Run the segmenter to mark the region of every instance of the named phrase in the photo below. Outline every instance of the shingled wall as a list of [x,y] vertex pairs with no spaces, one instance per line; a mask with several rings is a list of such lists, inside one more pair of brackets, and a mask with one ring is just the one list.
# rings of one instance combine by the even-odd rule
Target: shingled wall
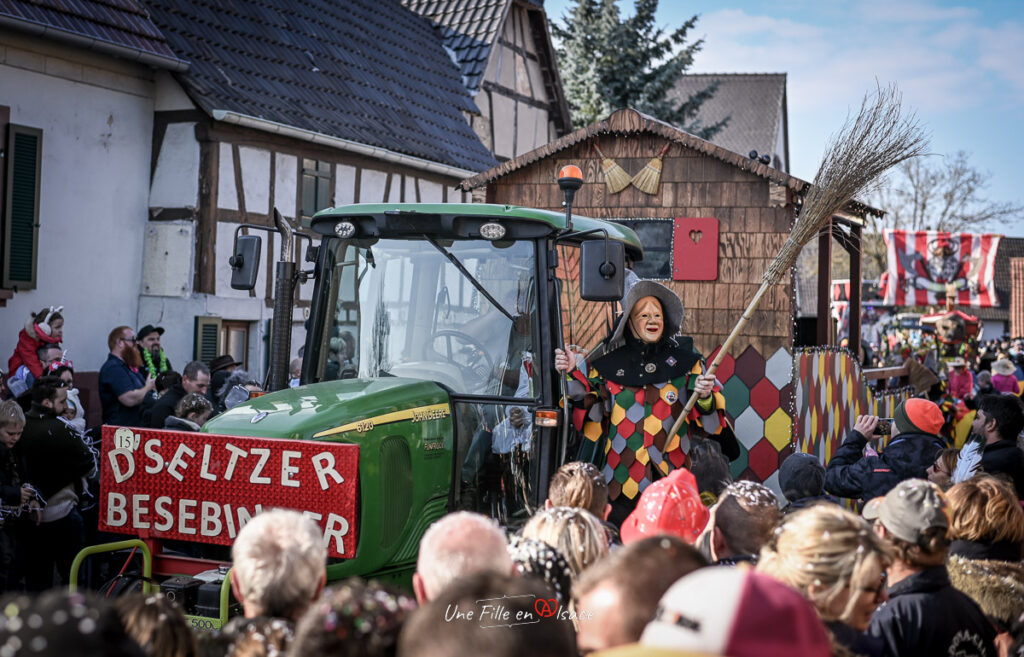
[[[600,158],[591,145],[596,142],[601,151],[634,176],[666,143],[666,137],[651,133],[630,135],[599,135],[495,179],[488,185],[488,202],[545,208],[561,212],[561,194],[554,182],[562,165],[575,164],[582,168],[585,184],[575,197],[574,212],[596,218],[646,218],[713,217],[719,219],[718,279],[706,282],[663,281],[682,297],[687,311],[682,333],[692,335],[701,352],[707,354],[723,343],[761,283],[762,276],[788,236],[795,215],[792,206],[782,205],[769,190],[774,184],[760,176],[676,142],[664,156],[664,168],[658,193],[650,196],[631,186],[616,195],[607,193]],[[792,277],[788,276],[770,289],[730,352],[736,357],[751,344],[762,354],[771,354],[781,347],[792,349],[793,321]],[[675,240],[689,238],[676,234]]]

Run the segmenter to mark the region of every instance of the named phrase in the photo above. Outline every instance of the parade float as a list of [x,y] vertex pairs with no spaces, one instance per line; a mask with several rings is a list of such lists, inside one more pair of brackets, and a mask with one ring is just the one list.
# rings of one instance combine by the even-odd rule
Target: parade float
[[[553,349],[569,343],[591,352],[613,327],[627,272],[664,281],[687,305],[682,332],[693,337],[720,383],[743,452],[732,464],[734,477],[760,480],[777,489],[778,465],[797,448],[827,459],[832,435],[845,430],[844,418],[863,406],[896,405],[900,391],[882,401],[871,398],[852,352],[831,347],[795,349],[791,266],[805,243],[821,233],[827,239],[837,230],[859,240],[858,216],[875,211],[852,199],[879,172],[923,148],[916,126],[904,123],[888,89],[839,135],[813,185],[629,109],[618,113],[462,183],[487,203],[353,205],[321,211],[310,224],[320,243],[306,251],[311,270],[297,272],[289,223],[278,216],[282,247],[277,269],[269,394],[245,401],[207,423],[199,437],[163,431],[104,427],[101,529],[139,537],[86,549],[76,563],[97,552],[135,547],[143,554],[145,582],[170,578],[180,590],[219,590],[219,604],[186,607],[196,627],[220,627],[231,611],[226,562],[168,552],[166,540],[226,546],[246,519],[267,505],[301,509],[322,524],[331,555],[328,578],[360,575],[406,582],[415,566],[419,539],[433,521],[453,509],[479,510],[513,526],[543,504],[550,473],[575,456],[564,378],[554,375]],[[296,280],[311,276],[315,282],[300,387],[284,390],[289,331],[277,329],[277,316],[288,319]],[[240,234],[236,230],[232,287],[251,290],[260,266],[260,237]]]

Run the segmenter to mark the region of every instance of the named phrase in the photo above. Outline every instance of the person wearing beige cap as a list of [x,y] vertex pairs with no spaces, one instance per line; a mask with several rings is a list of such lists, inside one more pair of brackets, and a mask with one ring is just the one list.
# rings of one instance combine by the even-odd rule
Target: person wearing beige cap
[[966,595],[952,586],[945,563],[950,543],[948,532],[950,524],[946,498],[937,486],[923,479],[910,479],[900,483],[887,493],[877,509],[876,531],[893,545],[894,560],[887,572],[889,601],[874,614],[868,628],[868,634],[882,639],[886,645],[886,654],[901,657],[929,655],[953,655],[993,657],[997,654],[994,644],[995,630],[978,605]]
[[934,462],[937,454],[944,446],[937,435],[945,421],[941,409],[933,402],[918,398],[911,398],[898,405],[894,413],[891,430],[892,439],[880,455],[861,456],[868,441],[878,441],[882,432],[876,432],[880,418],[873,416],[859,416],[852,431],[827,464],[825,475],[825,491],[833,495],[866,501],[874,497],[884,495],[902,480],[913,478],[926,478],[928,469]]
[[995,361],[992,366],[992,384],[997,392],[1015,394],[1019,394],[1019,382],[1015,374],[1017,368],[1012,361],[1004,356]]

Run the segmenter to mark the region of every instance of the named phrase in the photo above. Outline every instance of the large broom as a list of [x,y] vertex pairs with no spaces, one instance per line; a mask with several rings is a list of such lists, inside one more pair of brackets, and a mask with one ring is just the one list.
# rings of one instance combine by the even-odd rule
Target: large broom
[[[839,132],[831,137],[817,173],[803,200],[797,221],[788,239],[764,275],[762,284],[706,372],[713,374],[767,291],[789,272],[805,243],[825,227],[833,215],[840,211],[854,198],[872,190],[886,171],[904,161],[924,153],[928,140],[914,115],[903,116],[901,112],[901,95],[894,84],[866,94],[857,116],[848,119]],[[668,436],[667,444],[671,444],[697,400],[696,390],[690,397]],[[689,438],[684,435],[681,440],[684,453],[689,452]]]
[[604,175],[607,189],[609,194],[616,194],[629,186],[632,180],[628,173],[612,159],[604,155],[595,142],[592,147],[602,159],[601,164],[602,171]]
[[634,186],[646,194],[653,195],[657,193],[663,168],[663,158],[671,146],[671,142],[668,142],[655,157],[651,159],[637,175],[631,181]]

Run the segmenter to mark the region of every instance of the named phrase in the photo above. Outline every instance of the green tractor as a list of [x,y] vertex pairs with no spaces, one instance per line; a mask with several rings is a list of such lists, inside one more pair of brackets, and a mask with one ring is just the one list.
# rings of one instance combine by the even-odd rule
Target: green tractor
[[[484,513],[511,527],[525,521],[545,500],[550,474],[577,453],[563,386],[553,367],[553,348],[569,341],[592,349],[611,326],[626,274],[625,259],[640,260],[643,250],[633,231],[613,223],[571,216],[571,192],[565,213],[487,204],[399,204],[353,205],[325,210],[312,217],[311,228],[322,240],[307,252],[315,285],[307,326],[301,386],[283,387],[289,348],[273,340],[288,333],[287,323],[275,325],[271,350],[270,393],[243,402],[207,422],[202,432],[235,438],[268,440],[275,450],[289,441],[323,441],[358,446],[358,485],[352,488],[354,517],[346,519],[355,542],[346,549],[347,558],[331,557],[328,579],[358,575],[407,584],[414,569],[419,542],[428,525],[448,512],[462,509]],[[232,263],[238,288],[252,285],[259,265],[259,237],[239,235]],[[290,289],[294,289],[294,262],[278,262],[278,316],[290,321]],[[192,612],[197,626],[218,627],[227,618],[228,586],[221,567],[219,597],[219,614]],[[154,574],[160,569],[161,540],[180,536],[159,534],[150,523],[142,533]],[[212,562],[179,558],[163,565],[164,573],[194,576]],[[315,486],[291,489],[285,505],[304,511],[323,491]],[[203,470],[217,471],[216,453],[203,455]],[[116,448],[113,428],[108,428],[103,450]],[[132,531],[130,502],[122,526],[115,531]],[[165,432],[143,433],[171,444]],[[147,476],[141,460],[135,478]],[[131,448],[131,432],[119,439]]]

